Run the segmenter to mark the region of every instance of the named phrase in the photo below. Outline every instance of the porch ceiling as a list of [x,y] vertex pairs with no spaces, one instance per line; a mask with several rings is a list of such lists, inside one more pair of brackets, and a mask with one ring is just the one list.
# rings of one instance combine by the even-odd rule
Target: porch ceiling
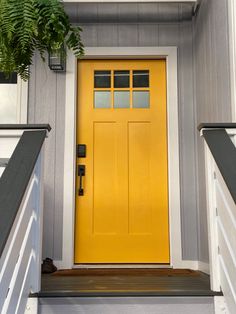
[[116,2],[110,3],[104,2],[100,3],[96,2],[92,3],[85,2],[71,3],[64,3],[66,11],[70,18],[72,23],[173,23],[191,20],[196,1],[190,1],[192,2],[158,3],[151,2],[145,3],[141,2],[123,3]]

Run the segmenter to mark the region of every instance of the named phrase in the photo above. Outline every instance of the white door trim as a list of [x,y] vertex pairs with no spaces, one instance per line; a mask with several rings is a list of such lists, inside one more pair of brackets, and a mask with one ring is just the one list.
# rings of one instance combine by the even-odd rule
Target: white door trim
[[28,81],[23,81],[18,75],[17,88],[17,114],[16,112],[17,119],[17,123],[24,124],[26,124],[28,119]]
[[[86,47],[84,58],[109,59],[123,58],[126,59],[156,59],[165,58],[167,62],[167,101],[168,123],[168,152],[169,196],[170,243],[171,265],[175,268],[183,268],[187,266],[197,269],[197,261],[182,261],[181,229],[180,202],[180,185],[179,162],[179,139],[178,116],[178,98],[177,75],[177,47]],[[76,108],[77,104],[76,100],[77,86],[77,61],[71,52],[68,52],[67,61],[66,86],[65,123],[65,142],[64,165],[64,193],[63,216],[63,252],[62,261],[55,262],[59,268],[73,268],[74,264],[74,225],[75,203],[76,143]]]

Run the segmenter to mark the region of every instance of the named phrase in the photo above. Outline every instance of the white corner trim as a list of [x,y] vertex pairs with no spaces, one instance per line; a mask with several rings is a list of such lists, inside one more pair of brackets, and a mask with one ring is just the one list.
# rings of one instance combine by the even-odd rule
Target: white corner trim
[[200,269],[198,269],[199,266],[198,261],[185,260],[181,260],[183,261],[179,262],[179,264],[175,264],[177,265],[173,268],[183,269],[187,269],[196,270],[196,271]]
[[210,275],[210,268],[209,263],[205,263],[200,261],[198,263],[198,270],[209,275]]
[[[169,186],[169,210],[171,266],[175,268],[185,268],[198,269],[198,261],[188,263],[182,260],[181,226],[180,207],[180,185],[179,162],[179,140],[178,117],[178,98],[177,75],[177,47],[86,47],[84,58],[101,59],[156,59],[165,58],[167,62],[167,103],[168,125],[168,169],[169,176],[168,180]],[[55,262],[59,268],[73,268],[74,250],[74,224],[75,202],[75,172],[76,126],[76,115],[77,75],[77,60],[70,51],[67,57],[66,90],[65,119],[65,142],[64,165],[64,193],[63,216],[63,248],[62,261]]]
[[215,176],[214,178],[215,169],[214,160],[209,149],[205,141],[204,145],[205,157],[205,168],[206,184],[207,206],[207,215],[208,233],[209,255],[210,274],[211,288],[214,291],[221,291],[220,280],[219,263],[218,240],[218,234],[216,222],[216,211],[217,205],[216,207]]
[[226,304],[225,297],[223,296],[215,296],[214,299],[215,314],[230,314],[230,312],[229,312]]
[[64,194],[63,205],[63,245],[62,262],[56,266],[59,268],[69,269],[73,267],[74,252],[74,224],[75,202],[75,178],[76,156],[76,104],[77,90],[76,86],[77,80],[77,61],[71,51],[68,51],[67,60],[66,85],[65,118],[65,139],[64,162],[64,189],[63,196]]
[[235,0],[228,0],[228,14],[229,44],[229,48],[230,66],[230,70],[231,90],[231,101],[232,117],[232,121],[236,123],[236,4]]
[[23,81],[18,75],[17,90],[17,114],[16,112],[17,119],[17,123],[22,124],[26,124],[28,119],[28,80],[27,82]]
[[[53,262],[55,266],[56,266],[58,270],[63,269],[71,269],[71,263],[71,262],[69,259],[68,261],[64,260],[65,261],[61,260],[54,260]],[[66,266],[67,265],[66,263],[67,261],[68,265],[70,265],[70,266]]]
[[176,50],[170,50],[166,58],[167,62],[167,112],[168,134],[168,172],[169,176],[168,180],[169,190],[169,208],[170,230],[170,243],[171,261],[171,265],[175,268],[181,267],[182,262],[182,251],[181,228],[181,224],[180,191],[180,184],[179,151],[179,142],[178,109],[178,90],[177,65],[178,62],[177,57],[177,48],[173,48]]
[[36,298],[30,298],[30,296],[27,300],[27,302],[25,310],[25,314],[29,314],[38,313],[38,298],[34,297]]

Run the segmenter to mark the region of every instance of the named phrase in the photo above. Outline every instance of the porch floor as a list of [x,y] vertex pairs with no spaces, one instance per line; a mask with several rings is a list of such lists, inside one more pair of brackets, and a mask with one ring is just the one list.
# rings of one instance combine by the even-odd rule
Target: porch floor
[[42,285],[41,292],[37,295],[40,297],[65,297],[94,296],[213,296],[222,294],[211,291],[210,286],[210,281],[209,276],[201,272],[185,269],[138,269],[74,269],[72,270],[66,270],[58,271],[52,274],[46,275],[42,275]]

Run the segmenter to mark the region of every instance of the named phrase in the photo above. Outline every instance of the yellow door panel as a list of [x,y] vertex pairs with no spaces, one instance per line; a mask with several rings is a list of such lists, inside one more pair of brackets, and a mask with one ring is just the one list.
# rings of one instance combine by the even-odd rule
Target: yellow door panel
[[129,233],[134,234],[150,234],[152,217],[151,209],[150,191],[149,187],[151,183],[150,180],[150,134],[150,122],[136,122],[134,123],[128,123],[129,143],[128,145],[129,149],[129,178],[128,176],[129,186]]
[[[114,221],[115,210],[114,205],[116,194],[116,162],[117,150],[115,140],[116,142],[116,123],[110,122],[106,123],[100,122],[94,124],[94,148],[93,152],[94,158],[94,169],[93,173],[94,177],[93,188],[93,234],[113,234],[117,232],[116,220]],[[105,192],[109,190],[109,193]]]
[[85,158],[77,158],[77,165],[85,165],[85,175],[82,179],[84,195],[78,196],[80,179],[77,175],[76,196],[75,251],[75,263],[170,263],[169,242],[168,203],[168,188],[166,100],[166,60],[80,60],[78,64],[78,97],[77,144],[87,144],[87,154]]

